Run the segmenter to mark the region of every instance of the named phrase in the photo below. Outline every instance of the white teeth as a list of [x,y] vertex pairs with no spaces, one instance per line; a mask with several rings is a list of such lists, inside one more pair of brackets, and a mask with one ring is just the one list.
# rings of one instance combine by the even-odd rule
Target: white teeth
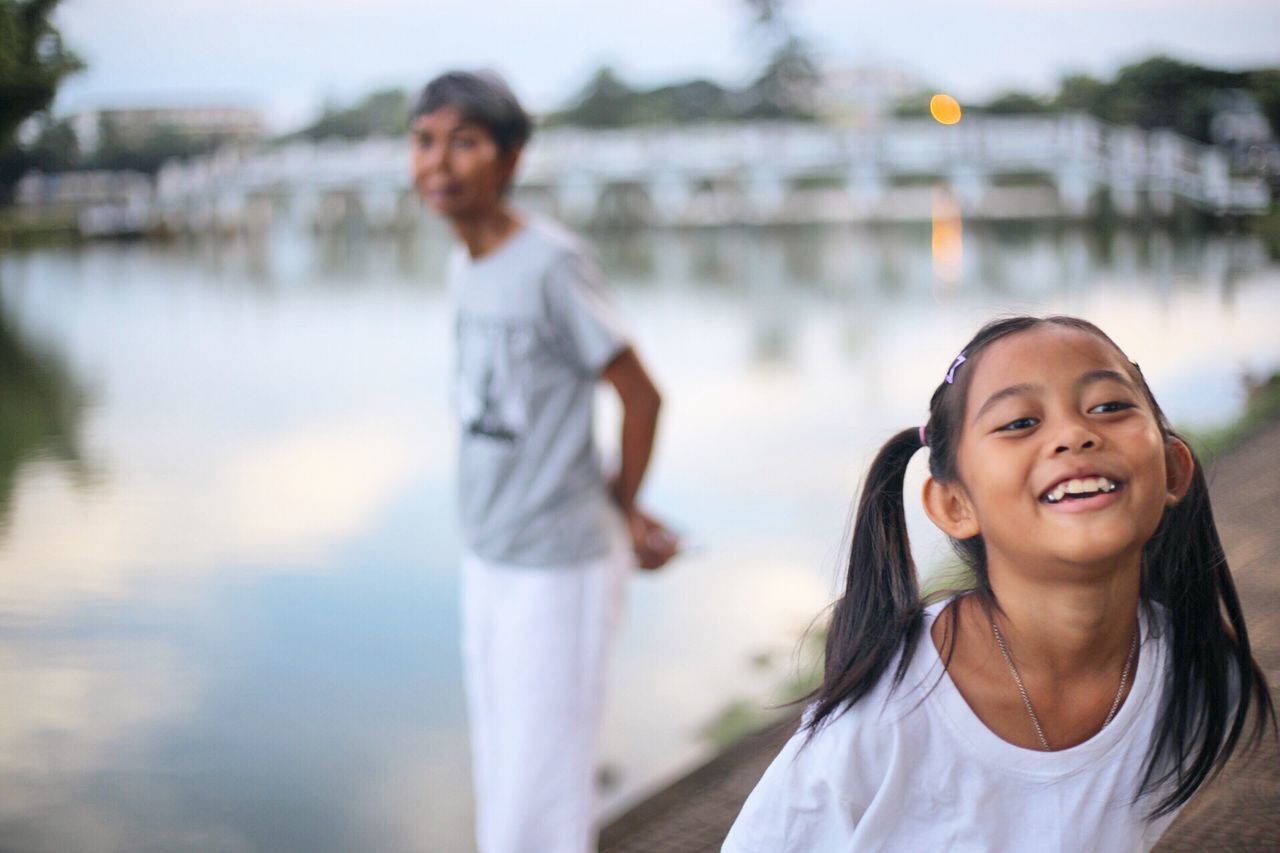
[[1077,495],[1082,494],[1109,493],[1115,491],[1117,487],[1115,483],[1104,477],[1094,478],[1074,478],[1060,483],[1051,491],[1044,496],[1047,503],[1058,503],[1068,494]]

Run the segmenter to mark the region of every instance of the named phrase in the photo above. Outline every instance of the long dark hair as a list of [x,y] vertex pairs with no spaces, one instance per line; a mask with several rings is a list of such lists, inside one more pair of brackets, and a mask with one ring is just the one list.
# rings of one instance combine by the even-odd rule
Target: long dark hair
[[[1275,713],[1263,673],[1252,657],[1246,626],[1212,514],[1207,485],[1199,460],[1193,457],[1194,471],[1188,494],[1167,510],[1143,554],[1142,597],[1164,605],[1172,625],[1171,662],[1166,678],[1160,714],[1136,799],[1172,782],[1172,791],[1151,809],[1152,817],[1167,814],[1184,804],[1205,781],[1221,769],[1240,742],[1251,705],[1257,711],[1250,743],[1258,742]],[[924,606],[908,541],[902,485],[909,459],[928,442],[930,475],[942,483],[958,480],[956,452],[973,366],[959,360],[932,395],[926,428],[903,429],[883,446],[870,467],[855,511],[845,591],[834,606],[827,634],[823,682],[809,698],[813,704],[806,726],[811,737],[826,721],[868,695],[897,658],[891,678],[895,688],[902,681],[922,635]],[[1070,327],[1096,336],[1121,352],[1114,342],[1093,324],[1077,318],[1017,316],[990,322],[962,350],[963,359],[972,362],[992,341],[1045,324]],[[981,535],[951,543],[973,577],[974,592],[988,606],[995,607]],[[1136,364],[1124,359],[1152,410],[1166,443],[1177,438]]]

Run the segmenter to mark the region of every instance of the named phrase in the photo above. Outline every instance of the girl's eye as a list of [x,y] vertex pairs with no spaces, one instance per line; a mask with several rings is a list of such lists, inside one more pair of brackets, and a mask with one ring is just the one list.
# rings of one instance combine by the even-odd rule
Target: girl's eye
[[454,143],[457,148],[465,150],[473,148],[477,145],[475,138],[465,136],[459,136],[454,139]]
[[1116,412],[1134,408],[1134,404],[1124,401],[1120,401],[1111,401],[1094,406],[1088,410],[1091,413],[1097,413],[1099,414]]
[[997,431],[1016,431],[1030,428],[1038,423],[1037,419],[1030,417],[1023,417],[1010,422],[999,427]]

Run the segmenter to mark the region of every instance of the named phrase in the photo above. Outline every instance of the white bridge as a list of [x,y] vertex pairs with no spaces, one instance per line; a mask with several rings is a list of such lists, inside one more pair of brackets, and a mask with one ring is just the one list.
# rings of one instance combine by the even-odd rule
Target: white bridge
[[[556,214],[570,223],[686,225],[928,220],[941,214],[969,218],[1088,218],[1107,211],[1119,217],[1165,217],[1187,208],[1218,214],[1251,214],[1266,211],[1270,193],[1262,180],[1232,176],[1224,153],[1171,132],[1112,126],[1082,114],[1025,117],[971,116],[951,127],[925,119],[895,120],[873,128],[846,128],[804,123],[711,124],[602,130],[551,128],[536,133],[523,159],[515,194],[524,204]],[[131,199],[132,218],[145,227],[164,227],[174,231],[243,230],[265,227],[283,219],[324,229],[357,226],[375,230],[413,227],[423,214],[410,182],[408,138],[375,138],[361,141],[296,142],[284,145],[224,149],[207,157],[165,165],[147,198]]]

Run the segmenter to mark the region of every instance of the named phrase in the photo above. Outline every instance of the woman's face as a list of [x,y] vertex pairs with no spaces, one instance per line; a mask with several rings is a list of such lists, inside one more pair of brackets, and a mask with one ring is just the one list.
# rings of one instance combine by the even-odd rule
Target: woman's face
[[1181,495],[1170,476],[1168,448],[1152,410],[1122,355],[1109,343],[1083,330],[1045,323],[992,343],[968,368],[972,369],[957,457],[960,485],[983,539],[992,571],[998,563],[1019,566],[1071,566],[1086,574],[1089,566],[1115,565],[1117,559],[1137,564],[1166,507]]
[[419,116],[412,125],[412,168],[415,188],[429,207],[454,222],[480,218],[491,213],[501,204],[506,186],[511,178],[519,152],[502,152],[487,127],[466,118],[454,106],[445,106],[433,112]]

